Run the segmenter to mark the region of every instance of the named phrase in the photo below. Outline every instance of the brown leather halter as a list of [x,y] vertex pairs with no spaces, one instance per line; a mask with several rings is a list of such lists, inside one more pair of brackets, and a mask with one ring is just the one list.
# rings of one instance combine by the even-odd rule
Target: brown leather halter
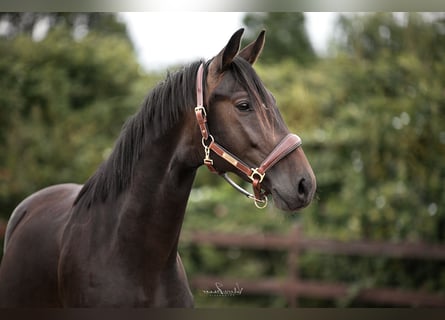
[[[284,137],[260,165],[258,168],[252,168],[217,143],[214,138],[210,133],[207,123],[207,114],[203,102],[203,64],[201,64],[198,70],[196,83],[197,105],[195,109],[195,113],[202,137],[202,143],[205,153],[204,163],[211,172],[219,174],[231,185],[238,191],[244,194],[249,198],[254,200],[255,205],[259,208],[265,208],[268,202],[266,192],[262,190],[261,184],[268,170],[286,156],[301,146],[302,142],[300,137],[295,134],[289,134]],[[238,185],[231,179],[228,176],[226,172],[220,172],[213,167],[213,161],[210,156],[210,151],[214,151],[213,152],[236,168],[248,177],[253,186],[254,194],[250,193]]]

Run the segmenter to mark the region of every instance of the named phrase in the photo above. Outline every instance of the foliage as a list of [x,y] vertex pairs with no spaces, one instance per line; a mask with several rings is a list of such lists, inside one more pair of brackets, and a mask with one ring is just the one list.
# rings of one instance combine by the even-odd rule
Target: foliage
[[247,28],[245,40],[243,40],[244,44],[251,43],[261,30],[267,30],[267,44],[261,56],[260,61],[265,64],[273,64],[283,59],[290,59],[301,64],[306,65],[314,61],[316,56],[308,37],[305,27],[305,17],[303,13],[299,12],[272,12],[264,13],[247,13],[243,21]]
[[[364,36],[370,33],[380,35],[378,21],[392,26],[389,32],[395,35],[391,42],[407,49],[391,53],[385,44],[375,44],[373,59],[367,58],[368,54],[360,55],[361,50],[349,49],[360,46],[354,39],[357,28],[344,29],[346,43],[339,42],[336,55],[322,60],[310,67],[301,66],[290,60],[283,60],[272,66],[263,64],[257,66],[258,73],[277,100],[281,111],[292,132],[297,132],[303,137],[303,146],[317,176],[318,185],[317,200],[300,215],[306,231],[314,235],[322,235],[345,239],[401,240],[419,240],[444,243],[444,196],[441,184],[445,174],[445,167],[443,163],[445,138],[441,124],[445,122],[443,91],[445,75],[443,55],[437,54],[437,38],[441,31],[440,20],[428,21],[417,15],[408,14],[406,23],[402,25],[390,14],[362,16],[342,17],[341,22],[360,20]],[[209,203],[226,203],[223,196],[231,190],[221,183],[216,194],[209,191],[209,199],[213,196],[217,197]],[[417,30],[415,34],[423,34],[416,47],[410,44],[413,30]],[[194,204],[193,195],[189,206],[195,212]],[[208,179],[206,173],[196,180]],[[205,206],[206,201],[199,200],[199,206]],[[248,199],[240,199],[249,206]],[[237,201],[233,200],[229,203],[237,206]]]
[[20,35],[25,35],[32,38],[37,41],[44,39],[48,31],[57,27],[62,27],[70,31],[73,38],[79,40],[88,34],[89,30],[94,30],[95,34],[100,34],[105,36],[112,35],[117,36],[130,42],[127,34],[125,24],[117,23],[115,14],[88,12],[90,13],[74,12],[69,12],[61,13],[53,12],[49,13],[39,12],[0,12],[0,23],[3,24],[1,37],[11,39]]
[[[257,67],[260,76],[275,96],[286,121],[291,130],[302,136],[304,149],[316,174],[318,185],[317,198],[310,207],[291,217],[276,213],[283,223],[279,225],[265,218],[270,214],[259,212],[254,221],[259,233],[271,225],[276,232],[288,232],[288,223],[298,219],[309,236],[334,238],[343,240],[360,239],[391,241],[419,241],[445,243],[445,196],[442,182],[445,178],[445,136],[443,126],[445,119],[444,91],[445,67],[443,42],[437,44],[444,33],[445,25],[441,19],[409,14],[401,18],[390,14],[375,14],[360,16],[343,16],[340,21],[344,36],[337,43],[335,54],[308,67],[301,66],[290,59],[280,61],[274,65],[262,64]],[[394,286],[443,292],[445,288],[445,270],[443,262],[425,261],[406,261],[395,259],[321,256],[308,254],[302,257],[299,264],[302,277],[349,282],[358,288],[362,286]],[[209,266],[206,259],[196,260],[200,249],[185,247],[190,266],[199,263],[199,271],[239,277],[236,268],[224,264],[217,272]],[[219,218],[212,230],[221,230],[225,224],[236,224],[235,231],[243,229],[240,215],[250,215],[251,208],[239,213],[234,203],[229,211],[234,217],[228,220]],[[243,277],[284,276],[285,270],[274,268],[245,270]],[[192,229],[195,224],[191,211],[185,222],[185,229]],[[329,306],[331,302],[302,301],[309,306]],[[247,254],[241,253],[237,266],[248,265]],[[220,261],[230,256],[230,251],[217,251],[221,256]],[[355,305],[353,300],[337,301],[338,305]],[[220,205],[219,201],[202,211],[208,212]],[[270,257],[264,256],[263,266],[268,265]],[[245,228],[252,228],[251,223],[245,223]],[[283,256],[278,256],[276,261],[283,261]],[[201,303],[217,303],[205,300]]]
[[0,199],[1,215],[6,218],[23,198],[39,189],[52,184],[66,182],[83,183],[109,152],[126,118],[138,108],[147,89],[157,77],[142,76],[130,43],[124,32],[105,35],[92,29],[83,39],[77,40],[73,37],[69,28],[62,24],[54,26],[43,40],[36,42],[26,32],[0,42],[0,52],[2,56],[0,63],[0,87],[2,91],[0,95],[0,143],[2,151],[0,155]]
[[[416,15],[407,15],[405,24],[401,25],[390,13],[361,17],[365,39],[382,37],[391,39],[382,43],[374,41],[372,53],[360,51],[362,38],[356,39],[355,30],[351,35],[344,50],[346,55],[340,54],[332,61],[324,60],[329,75],[323,89],[325,97],[317,102],[319,115],[326,119],[321,121],[323,127],[314,131],[315,145],[319,144],[317,154],[324,161],[323,168],[337,168],[331,185],[323,186],[323,179],[330,179],[319,174],[319,191],[325,210],[320,210],[304,217],[313,217],[313,222],[330,224],[334,228],[340,224],[348,226],[348,237],[400,240],[420,240],[443,243],[445,239],[445,213],[443,209],[445,200],[441,183],[445,177],[445,167],[442,160],[445,154],[442,124],[445,116],[443,92],[445,71],[443,54],[437,54],[438,47],[437,40],[443,30],[443,22],[437,21],[429,22]],[[416,35],[416,40],[411,39],[411,35]],[[388,29],[382,33],[382,26]],[[317,88],[307,88],[313,92]],[[400,48],[392,52],[393,47]],[[320,168],[318,172],[327,171]],[[346,27],[345,34],[349,34]]]

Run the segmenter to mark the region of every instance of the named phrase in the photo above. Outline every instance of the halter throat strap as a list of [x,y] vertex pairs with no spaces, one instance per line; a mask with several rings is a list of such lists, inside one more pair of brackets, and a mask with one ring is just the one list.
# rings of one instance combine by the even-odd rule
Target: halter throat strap
[[[204,149],[205,155],[203,162],[211,172],[221,175],[225,180],[237,190],[249,198],[253,199],[257,208],[265,208],[267,205],[267,199],[266,192],[262,190],[261,183],[265,176],[267,171],[282,159],[301,146],[302,142],[300,137],[295,134],[289,134],[284,137],[260,165],[257,169],[251,167],[220,145],[218,144],[210,133],[207,122],[207,113],[204,105],[203,82],[203,76],[204,68],[202,63],[197,72],[196,84],[197,104],[195,110],[195,114],[202,137],[202,144]],[[253,188],[254,194],[250,193],[238,185],[231,179],[228,176],[226,172],[220,172],[214,168],[211,156],[211,151],[240,171],[251,181]]]

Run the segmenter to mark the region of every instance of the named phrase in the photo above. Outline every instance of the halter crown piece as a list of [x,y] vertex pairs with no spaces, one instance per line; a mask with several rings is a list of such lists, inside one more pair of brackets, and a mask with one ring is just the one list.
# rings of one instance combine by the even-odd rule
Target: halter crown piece
[[[202,63],[197,72],[196,84],[197,104],[195,109],[195,113],[202,137],[202,144],[204,148],[205,156],[203,161],[210,171],[221,176],[232,186],[238,191],[254,201],[256,207],[261,209],[266,207],[268,203],[266,192],[262,190],[261,184],[268,170],[286,156],[301,146],[302,142],[300,137],[295,134],[289,134],[284,137],[260,165],[257,169],[251,167],[218,144],[210,133],[207,123],[207,114],[203,102],[203,76],[204,68]],[[252,183],[254,194],[250,193],[237,184],[228,176],[226,172],[220,172],[213,167],[213,161],[211,157],[211,151],[229,163],[243,173]]]

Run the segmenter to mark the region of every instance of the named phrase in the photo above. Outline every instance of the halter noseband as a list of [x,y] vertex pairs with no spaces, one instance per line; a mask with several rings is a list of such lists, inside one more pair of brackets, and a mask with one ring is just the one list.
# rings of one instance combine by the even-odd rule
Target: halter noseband
[[[265,208],[268,203],[266,192],[262,190],[261,184],[268,170],[286,156],[301,146],[302,142],[300,137],[295,134],[289,134],[284,137],[262,163],[258,168],[252,168],[218,144],[210,133],[207,123],[207,115],[203,100],[203,63],[198,69],[196,82],[197,104],[195,111],[196,118],[202,135],[202,143],[205,152],[204,163],[212,173],[219,174],[231,185],[237,190],[249,198],[254,200],[255,205],[259,208]],[[213,167],[213,161],[210,156],[210,151],[212,151],[220,157],[245,174],[252,183],[254,194],[248,192],[229,178],[226,172],[220,172]]]

